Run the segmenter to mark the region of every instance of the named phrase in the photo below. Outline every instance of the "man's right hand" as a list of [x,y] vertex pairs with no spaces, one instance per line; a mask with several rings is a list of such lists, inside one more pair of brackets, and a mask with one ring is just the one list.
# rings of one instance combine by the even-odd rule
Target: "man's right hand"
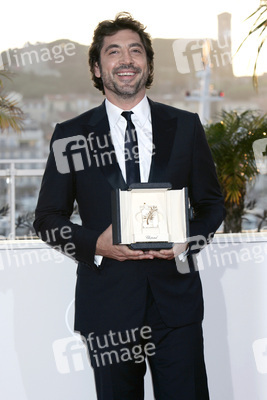
[[95,254],[106,257],[115,259],[119,261],[132,260],[152,259],[155,257],[147,252],[139,250],[131,250],[128,246],[124,245],[113,245],[112,236],[112,225],[110,225],[98,238],[96,245],[96,250]]

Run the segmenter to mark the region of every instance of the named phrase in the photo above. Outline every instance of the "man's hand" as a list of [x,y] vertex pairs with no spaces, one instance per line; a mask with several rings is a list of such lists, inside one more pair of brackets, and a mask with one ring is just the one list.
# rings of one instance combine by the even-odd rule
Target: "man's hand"
[[187,243],[180,243],[174,244],[173,249],[163,250],[158,251],[152,250],[148,251],[134,250],[129,249],[129,247],[125,245],[112,245],[112,225],[110,225],[98,238],[96,245],[96,255],[102,256],[115,259],[119,261],[132,260],[152,259],[157,258],[170,260],[174,258],[183,252],[187,249],[188,245]]
[[170,260],[174,258],[184,252],[188,247],[188,243],[175,243],[173,247],[171,249],[165,250],[156,251],[152,250],[149,251],[149,254],[153,255],[156,258],[158,258]]
[[112,225],[110,225],[98,238],[96,245],[96,255],[100,255],[106,257],[115,259],[119,261],[132,260],[152,259],[154,258],[153,254],[139,250],[131,250],[128,246],[124,245],[113,245],[112,240]]

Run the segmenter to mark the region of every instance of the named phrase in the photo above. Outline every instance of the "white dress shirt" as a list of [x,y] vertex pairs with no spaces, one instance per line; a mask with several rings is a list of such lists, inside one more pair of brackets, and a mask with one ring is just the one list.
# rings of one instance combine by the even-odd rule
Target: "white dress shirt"
[[[135,126],[137,135],[139,155],[139,160],[140,176],[141,182],[148,182],[149,175],[153,150],[152,128],[150,107],[146,95],[135,107],[128,111],[132,111],[133,113],[131,117],[132,121]],[[125,181],[126,181],[125,154],[124,148],[125,134],[127,123],[126,119],[121,114],[124,110],[116,106],[106,99],[105,102],[106,109],[109,122],[111,137],[115,151],[118,163]],[[95,255],[95,262],[98,267],[102,260],[102,256],[98,255]]]
[[[133,113],[131,117],[132,121],[135,126],[137,135],[139,154],[139,158],[140,176],[141,182],[148,182],[149,175],[153,151],[152,128],[150,107],[146,95],[135,107],[128,111],[132,111]],[[121,109],[110,102],[106,98],[105,102],[107,114],[109,122],[111,137],[114,146],[117,159],[123,176],[126,182],[125,158],[124,145],[125,137],[125,133],[127,122],[125,118],[120,114],[126,110]]]

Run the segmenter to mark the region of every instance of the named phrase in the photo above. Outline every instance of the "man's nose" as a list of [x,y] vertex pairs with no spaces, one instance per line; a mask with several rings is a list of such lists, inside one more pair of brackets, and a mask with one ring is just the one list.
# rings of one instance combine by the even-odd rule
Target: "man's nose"
[[129,50],[125,50],[124,52],[123,50],[120,61],[122,64],[131,64],[132,62],[132,56],[130,51]]

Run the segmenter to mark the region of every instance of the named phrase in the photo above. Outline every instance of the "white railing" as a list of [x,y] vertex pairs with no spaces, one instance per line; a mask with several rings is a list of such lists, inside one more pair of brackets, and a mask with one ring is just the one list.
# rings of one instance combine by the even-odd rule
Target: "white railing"
[[[8,183],[10,187],[9,198],[10,225],[10,236],[15,239],[16,233],[15,211],[16,209],[16,177],[22,177],[29,176],[33,177],[42,176],[44,172],[44,169],[34,168],[16,168],[16,164],[42,164],[46,163],[46,159],[0,159],[0,177],[5,177],[9,179]],[[8,164],[9,168],[2,168],[1,166],[7,164]]]

